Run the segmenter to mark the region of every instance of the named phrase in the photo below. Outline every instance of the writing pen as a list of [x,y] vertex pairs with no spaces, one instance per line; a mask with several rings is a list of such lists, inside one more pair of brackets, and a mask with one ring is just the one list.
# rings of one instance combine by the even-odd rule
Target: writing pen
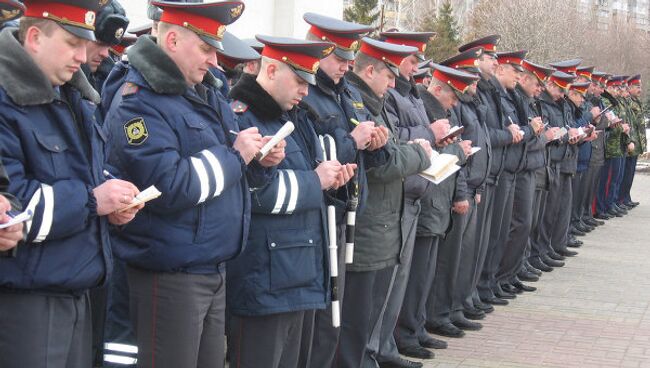
[[359,121],[353,118],[350,118],[350,122],[354,125],[357,126],[361,123]]
[[113,175],[106,170],[104,168],[103,173],[103,174],[106,178],[111,179],[119,179]]
[[229,133],[233,134],[234,136],[238,136],[238,132],[232,131],[234,130],[229,130]]

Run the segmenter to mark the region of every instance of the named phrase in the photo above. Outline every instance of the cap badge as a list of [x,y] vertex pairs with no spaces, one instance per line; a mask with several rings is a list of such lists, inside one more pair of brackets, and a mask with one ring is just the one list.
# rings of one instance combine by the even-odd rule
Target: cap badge
[[243,5],[241,4],[235,7],[230,10],[231,17],[235,18],[239,17],[242,13],[243,9]]
[[94,26],[96,16],[95,12],[91,11],[88,11],[85,15],[85,24],[89,26]]
[[116,39],[120,40],[124,34],[124,28],[118,28],[115,33],[115,35],[114,35]]

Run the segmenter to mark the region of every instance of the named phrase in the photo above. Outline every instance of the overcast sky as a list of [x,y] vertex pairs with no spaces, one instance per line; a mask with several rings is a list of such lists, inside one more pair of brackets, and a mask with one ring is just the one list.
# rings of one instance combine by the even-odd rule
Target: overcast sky
[[146,15],[147,4],[147,0],[120,0],[120,4],[124,7],[128,16],[130,20],[130,28],[141,25],[149,21]]

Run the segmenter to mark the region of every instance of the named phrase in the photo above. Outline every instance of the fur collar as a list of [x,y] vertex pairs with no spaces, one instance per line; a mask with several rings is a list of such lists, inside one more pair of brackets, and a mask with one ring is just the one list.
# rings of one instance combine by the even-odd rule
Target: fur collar
[[425,89],[427,88],[422,85],[417,86],[427,114],[427,116],[431,122],[441,119],[449,118],[449,112],[445,110],[437,99],[429,92]]
[[143,77],[153,91],[159,94],[165,94],[180,95],[184,94],[188,87],[183,75],[177,66],[172,60],[156,43],[156,38],[149,36],[138,37],[137,42],[127,52],[129,62]]
[[322,69],[318,69],[316,76],[317,87],[326,94],[336,99],[338,95],[342,94],[346,87],[345,79],[343,77],[338,84],[334,84],[334,82]]
[[283,110],[268,92],[262,88],[256,80],[256,76],[247,74],[243,74],[241,78],[231,90],[229,95],[233,100],[237,100],[245,103],[256,116],[263,120],[274,120],[279,118],[283,115]]
[[[53,102],[57,95],[49,80],[17,40],[17,33],[15,29],[7,28],[0,33],[0,77],[0,85],[15,104],[22,106],[35,106]],[[100,100],[100,96],[92,87],[80,69],[72,77],[68,84],[79,91],[83,97],[97,104]]]
[[367,84],[367,83],[354,73],[350,71],[346,73],[345,77],[350,84],[354,86],[358,90],[362,97],[363,102],[365,106],[373,116],[377,116],[381,115],[384,104],[383,98],[378,97]]
[[400,74],[395,80],[395,90],[403,96],[406,97],[410,94],[413,94],[416,98],[420,98],[419,94],[417,90],[413,81],[405,78]]

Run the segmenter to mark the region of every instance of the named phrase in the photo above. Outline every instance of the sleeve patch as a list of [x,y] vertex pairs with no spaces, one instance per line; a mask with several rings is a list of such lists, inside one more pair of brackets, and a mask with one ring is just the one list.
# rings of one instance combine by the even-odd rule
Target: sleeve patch
[[355,109],[364,109],[365,107],[363,103],[364,102],[358,101],[352,101],[352,104]]
[[129,82],[126,82],[122,90],[122,96],[125,96],[132,95],[138,92],[139,88],[139,86],[133,83]]
[[145,142],[148,137],[148,131],[145,123],[143,117],[139,117],[131,120],[124,124],[124,129],[127,141],[129,145],[140,145]]

